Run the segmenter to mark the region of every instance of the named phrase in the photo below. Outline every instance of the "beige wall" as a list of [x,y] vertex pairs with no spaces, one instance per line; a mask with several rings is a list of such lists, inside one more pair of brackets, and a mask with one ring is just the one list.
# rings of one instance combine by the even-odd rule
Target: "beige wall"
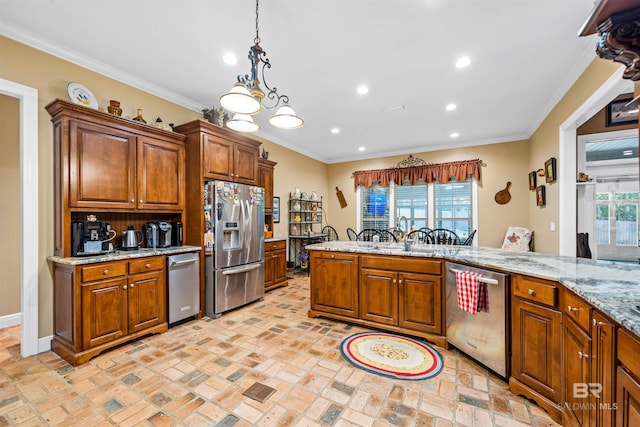
[[[562,155],[559,151],[559,128],[605,81],[620,68],[620,64],[596,58],[540,125],[530,139],[529,165],[528,170],[535,170],[539,168],[544,168],[545,161],[551,157],[556,157],[559,161]],[[539,252],[555,254],[559,254],[559,231],[557,227],[560,215],[576,215],[575,211],[559,213],[559,188],[560,180],[546,185],[546,207],[536,207],[535,195],[532,191],[529,197],[529,225],[535,232],[535,249]],[[556,231],[550,231],[550,225],[553,221],[556,225]],[[572,172],[571,177],[575,176]]]
[[0,289],[2,289],[2,296],[0,300],[0,317],[20,313],[20,235],[20,171],[19,167],[20,155],[19,100],[5,95],[0,95],[0,148],[2,153],[0,159],[0,210],[2,214],[2,239],[0,239]]
[[[481,169],[481,178],[478,191],[479,225],[476,240],[481,246],[499,247],[502,243],[507,225],[527,226],[528,222],[528,177],[527,173],[529,148],[527,140],[512,142],[430,152],[414,153],[414,157],[433,163],[478,159],[483,160],[484,165]],[[347,226],[356,229],[356,196],[352,175],[353,171],[393,167],[408,156],[393,156],[382,158],[333,164],[329,166],[329,187],[332,191],[329,198],[327,220],[338,232],[340,239],[347,240],[346,231]],[[494,199],[496,193],[504,188],[509,180],[512,184],[510,188],[511,201],[504,205],[497,204]],[[335,194],[335,186],[340,188],[345,196],[348,206],[342,210]]]

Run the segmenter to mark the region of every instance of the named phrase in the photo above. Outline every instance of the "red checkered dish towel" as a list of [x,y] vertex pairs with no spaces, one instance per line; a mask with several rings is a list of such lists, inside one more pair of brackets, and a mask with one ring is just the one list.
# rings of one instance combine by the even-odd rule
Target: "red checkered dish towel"
[[472,314],[475,314],[480,311],[489,312],[488,293],[487,284],[483,282],[479,282],[477,278],[481,276],[480,274],[467,271],[459,271],[455,273],[456,278],[457,300],[459,308]]

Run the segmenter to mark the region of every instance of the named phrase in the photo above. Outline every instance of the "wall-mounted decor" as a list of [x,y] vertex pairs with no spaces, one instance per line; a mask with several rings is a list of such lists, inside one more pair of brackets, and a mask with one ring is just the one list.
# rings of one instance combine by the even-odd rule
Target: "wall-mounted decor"
[[537,180],[536,175],[537,175],[536,171],[533,171],[529,173],[529,189],[530,191],[534,191],[536,188]]
[[541,185],[536,188],[536,202],[537,206],[541,206],[541,207],[546,205],[546,201],[545,186]]
[[629,124],[638,123],[638,103],[630,98],[626,99],[618,100],[613,101],[607,105],[606,112],[606,127]]
[[280,221],[280,197],[274,197],[273,204],[273,222],[275,223],[279,223]]
[[545,167],[546,183],[550,183],[555,182],[557,177],[556,164],[556,158],[552,157],[545,162]]
[[509,192],[509,187],[511,186],[511,182],[507,182],[505,188],[496,193],[495,197],[494,198],[496,202],[497,203],[502,205],[507,203],[511,200],[511,196]]

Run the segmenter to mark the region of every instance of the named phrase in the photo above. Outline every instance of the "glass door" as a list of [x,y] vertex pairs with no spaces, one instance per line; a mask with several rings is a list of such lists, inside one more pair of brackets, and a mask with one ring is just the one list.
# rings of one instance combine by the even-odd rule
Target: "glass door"
[[597,255],[598,259],[637,261],[640,257],[640,232],[639,219],[640,193],[637,180],[617,180],[605,182],[598,182],[596,189],[596,233]]

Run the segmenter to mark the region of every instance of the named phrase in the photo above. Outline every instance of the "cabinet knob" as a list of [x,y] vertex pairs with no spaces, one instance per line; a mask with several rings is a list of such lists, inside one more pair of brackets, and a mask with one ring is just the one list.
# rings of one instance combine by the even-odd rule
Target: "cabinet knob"
[[399,279],[398,282],[400,284],[402,284],[403,280],[401,279]]
[[573,312],[577,312],[578,310],[578,308],[577,307],[573,307],[570,305],[568,305],[567,309],[569,313]]
[[528,289],[527,294],[528,292],[528,294],[533,296],[535,293],[536,292],[532,289]]
[[131,199],[131,203],[135,203],[135,199]]
[[106,275],[110,272],[108,271],[110,270],[106,269],[103,271],[103,275]]
[[129,287],[130,288],[134,288],[134,284],[130,284]]
[[331,254],[331,258],[334,258],[336,256],[332,255]]
[[393,279],[392,283],[396,284],[397,282],[397,280],[395,279]]
[[149,263],[147,263],[146,266],[147,269],[151,267],[151,264]]
[[126,290],[127,288],[127,287],[125,284],[123,287],[123,290]]
[[600,326],[604,325],[604,322],[598,321],[595,319],[593,319],[592,322],[593,326]]
[[143,203],[143,200],[141,199],[140,198],[139,203]]
[[579,358],[587,358],[590,356],[587,354],[585,354],[580,351],[578,351],[578,354]]

